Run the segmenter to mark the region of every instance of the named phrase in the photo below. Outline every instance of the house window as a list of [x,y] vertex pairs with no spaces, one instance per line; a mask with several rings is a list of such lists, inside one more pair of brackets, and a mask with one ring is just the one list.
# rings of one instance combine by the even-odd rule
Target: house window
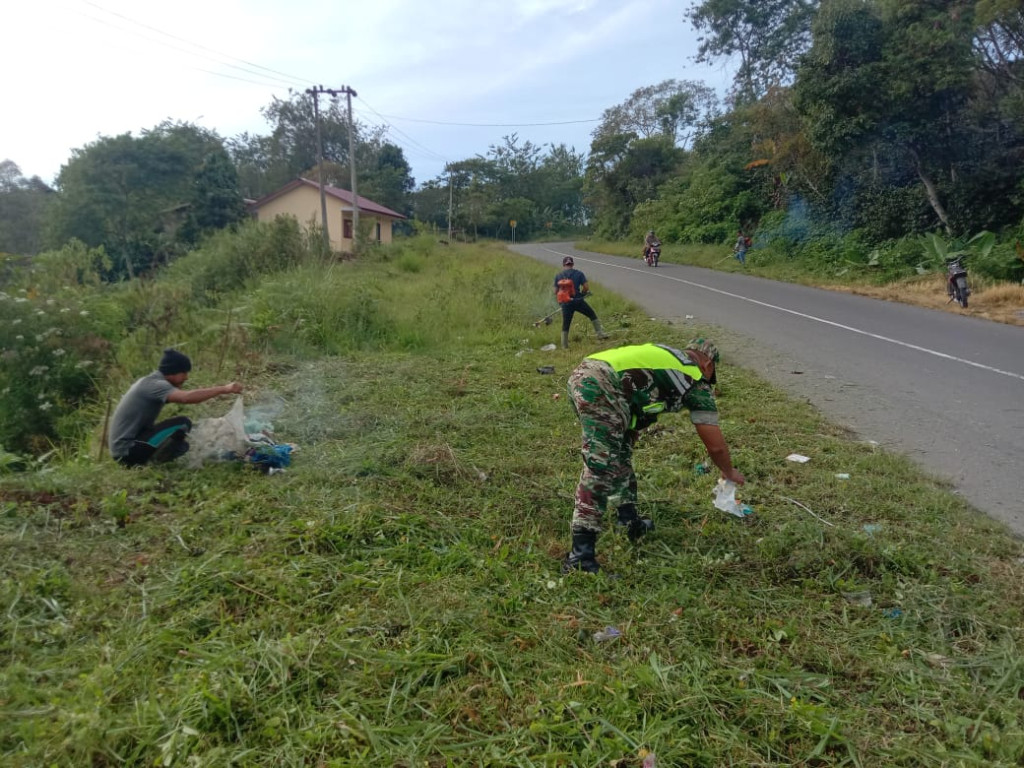
[[353,226],[352,219],[348,218],[343,218],[343,239],[352,239],[353,235]]
[[378,221],[376,224],[376,239],[379,243],[381,240],[381,223]]

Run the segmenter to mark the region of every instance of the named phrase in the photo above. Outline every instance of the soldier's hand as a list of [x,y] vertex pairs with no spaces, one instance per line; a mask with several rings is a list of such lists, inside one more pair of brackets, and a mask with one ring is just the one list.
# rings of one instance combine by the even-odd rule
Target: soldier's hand
[[727,480],[731,481],[737,485],[740,486],[745,484],[745,478],[743,474],[734,468],[729,473],[723,472],[722,477]]

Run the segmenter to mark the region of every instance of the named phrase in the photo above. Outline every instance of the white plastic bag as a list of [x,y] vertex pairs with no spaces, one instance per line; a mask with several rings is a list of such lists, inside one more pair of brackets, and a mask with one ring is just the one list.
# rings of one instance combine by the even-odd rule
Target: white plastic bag
[[201,419],[196,422],[188,437],[190,448],[187,458],[187,465],[191,468],[198,468],[206,463],[238,459],[244,454],[247,446],[244,422],[244,409],[242,397],[237,397],[229,412],[223,417]]
[[753,510],[747,505],[738,502],[735,496],[736,490],[736,485],[731,481],[719,479],[715,491],[714,506],[720,510],[741,518],[745,518],[753,513]]

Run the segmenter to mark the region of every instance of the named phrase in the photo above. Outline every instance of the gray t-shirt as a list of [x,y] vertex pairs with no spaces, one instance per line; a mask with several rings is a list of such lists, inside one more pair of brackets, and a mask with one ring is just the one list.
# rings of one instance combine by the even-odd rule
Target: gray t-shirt
[[162,408],[170,394],[176,388],[158,370],[136,381],[121,399],[113,415],[109,432],[109,444],[111,455],[116,458],[127,456],[135,440],[140,433],[154,426]]

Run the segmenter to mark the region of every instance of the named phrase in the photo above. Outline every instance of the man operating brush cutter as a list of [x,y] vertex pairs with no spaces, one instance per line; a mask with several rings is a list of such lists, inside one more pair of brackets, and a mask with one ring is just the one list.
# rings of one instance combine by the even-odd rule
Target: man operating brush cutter
[[688,409],[692,423],[723,478],[742,486],[746,479],[732,464],[730,452],[718,424],[718,411],[712,386],[717,382],[718,349],[712,342],[699,337],[690,341],[682,351],[659,343],[619,347],[590,355],[573,371],[568,382],[568,393],[582,428],[582,453],[584,465],[576,492],[571,526],[572,547],[562,563],[563,574],[577,569],[591,574],[600,571],[594,549],[609,498],[619,496],[618,523],[634,543],[653,528],[653,521],[639,517],[636,508],[637,486],[632,463],[632,448],[640,432],[654,423],[660,413]]

